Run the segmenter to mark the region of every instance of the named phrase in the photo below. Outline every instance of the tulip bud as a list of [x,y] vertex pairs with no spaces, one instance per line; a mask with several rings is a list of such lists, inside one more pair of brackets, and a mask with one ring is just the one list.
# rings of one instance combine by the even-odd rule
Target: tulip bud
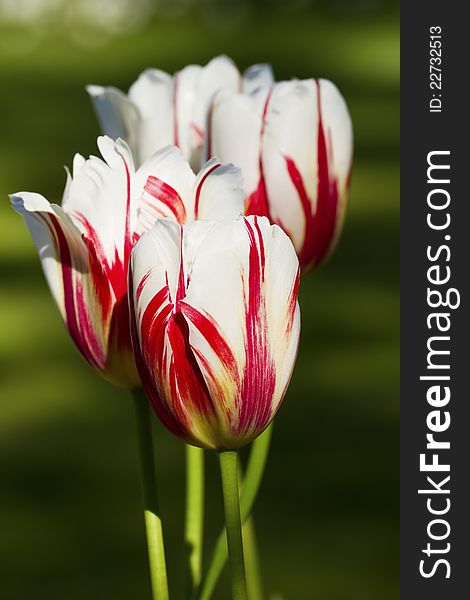
[[240,166],[242,170],[246,195],[245,213],[266,216],[281,227],[290,237],[298,254],[301,267],[305,269],[317,266],[325,260],[333,249],[338,238],[343,220],[349,188],[352,157],[352,125],[345,101],[333,83],[323,79],[281,82],[269,87],[259,88],[247,96],[223,90],[216,95],[210,112],[208,152]]
[[152,228],[158,218],[164,217],[183,224],[197,218],[234,219],[241,213],[243,204],[240,171],[230,165],[221,165],[216,159],[210,160],[196,177],[178,149],[167,147],[156,153],[136,171],[129,148],[125,142],[104,137],[98,139],[98,145],[104,160],[92,156],[87,160],[79,155],[75,156],[72,176],[68,173],[62,206],[51,204],[41,195],[27,192],[17,193],[11,197],[13,206],[24,218],[38,251],[47,282],[71,336],[76,345],[89,364],[111,382],[130,389],[140,386],[131,344],[127,295],[127,275],[130,252],[142,233]]
[[247,70],[243,78],[232,60],[225,56],[220,56],[211,60],[206,66],[192,65],[187,66],[173,76],[159,69],[146,69],[131,86],[127,95],[117,88],[88,85],[87,90],[91,97],[103,133],[113,138],[121,137],[129,143],[136,163],[143,162],[159,149],[167,145],[174,145],[180,148],[184,156],[196,170],[201,166],[201,155],[204,142],[208,109],[215,92],[221,89],[237,90],[246,89],[254,89],[262,84],[270,84],[272,80],[271,68],[267,65],[255,65]]
[[298,259],[289,238],[276,226],[271,226],[266,218],[243,217],[230,223],[198,221],[182,226],[161,219],[148,234],[142,235],[131,256],[129,291],[134,345],[137,364],[144,388],[162,422],[168,429],[188,443],[205,448],[234,449],[249,443],[265,429],[276,414],[288,385],[296,357],[300,328],[300,315],[297,299],[299,275]]

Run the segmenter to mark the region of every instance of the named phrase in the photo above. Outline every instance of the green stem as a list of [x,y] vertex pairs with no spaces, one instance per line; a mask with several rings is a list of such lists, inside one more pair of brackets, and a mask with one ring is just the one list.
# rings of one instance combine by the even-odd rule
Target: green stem
[[[241,518],[243,523],[250,514],[261,483],[265,468],[269,451],[272,434],[273,425],[271,424],[252,444],[246,472],[241,490],[240,501]],[[203,578],[200,585],[193,595],[193,600],[210,600],[220,575],[227,559],[227,546],[225,529],[219,535],[209,562],[205,570]]]
[[139,442],[139,455],[141,467],[142,489],[148,552],[153,600],[168,600],[169,597],[163,536],[162,523],[158,505],[156,480],[149,403],[143,391],[139,389],[132,392],[135,404],[137,426]]
[[259,556],[254,525],[254,520],[251,514],[243,525],[242,531],[245,554],[245,564],[247,583],[248,596],[250,600],[263,600],[263,591],[261,573],[259,562]]
[[190,598],[193,590],[200,584],[202,564],[203,538],[204,512],[204,450],[187,444],[186,449],[186,504],[185,527],[185,540],[188,557],[187,567],[188,571],[187,577],[188,583],[188,598]]
[[243,545],[238,484],[238,475],[237,471],[238,455],[236,450],[226,450],[218,453],[221,474],[225,517],[226,533],[232,584],[232,600],[247,600],[247,594],[245,570],[243,550]]

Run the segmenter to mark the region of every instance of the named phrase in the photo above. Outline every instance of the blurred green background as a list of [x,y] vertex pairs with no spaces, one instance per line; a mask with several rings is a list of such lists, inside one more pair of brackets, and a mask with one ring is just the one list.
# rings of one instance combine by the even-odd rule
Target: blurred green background
[[[148,65],[173,71],[191,62],[203,64],[219,52],[232,56],[242,69],[254,62],[272,62],[277,78],[321,76],[335,80],[349,103],[355,130],[355,159],[350,203],[343,236],[334,258],[323,269],[302,281],[301,298],[303,322],[301,349],[293,380],[276,423],[272,452],[255,513],[267,597],[273,600],[386,600],[398,597],[398,403],[399,51],[398,8],[395,2],[372,0],[230,2],[178,0],[90,1],[0,0],[0,379],[0,599],[6,600],[46,599],[50,600],[149,599],[133,408],[129,396],[100,380],[86,365],[69,340],[45,284],[35,250],[21,218],[11,210],[6,194],[21,190],[39,191],[52,201],[59,201],[66,177],[61,165],[70,164],[74,153],[95,153],[98,128],[84,86],[88,83],[113,84],[125,90]],[[173,599],[180,598],[184,469],[182,445],[156,423],[158,463]],[[223,521],[215,457],[208,454],[207,544],[209,548]],[[229,599],[226,579],[217,590],[216,599]]]

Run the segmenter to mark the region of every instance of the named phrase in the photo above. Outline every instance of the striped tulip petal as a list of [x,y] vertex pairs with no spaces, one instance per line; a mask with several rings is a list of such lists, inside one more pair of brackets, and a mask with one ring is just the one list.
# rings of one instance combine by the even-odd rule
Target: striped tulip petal
[[[302,268],[307,269],[319,265],[328,257],[335,245],[342,225],[349,188],[352,159],[352,126],[346,103],[334,84],[325,80],[306,80],[276,83],[267,92],[265,87],[248,97],[227,91],[217,97],[213,103],[210,133],[210,147],[225,161],[233,161],[242,168],[245,184],[247,214],[267,216],[271,222],[280,225],[290,237],[297,251]],[[240,119],[241,108],[250,98],[253,114],[246,118],[246,124],[236,128],[229,124]],[[261,110],[260,97],[266,98]]]
[[75,156],[72,173],[68,172],[62,207],[50,204],[43,196],[24,192],[12,196],[13,207],[23,216],[38,250],[47,281],[71,336],[85,359],[106,378],[129,389],[140,385],[133,355],[130,335],[127,293],[129,260],[132,248],[142,233],[151,229],[159,218],[168,217],[176,224],[189,222],[196,218],[195,207],[198,202],[204,218],[221,219],[234,218],[242,212],[243,202],[240,172],[233,167],[211,161],[197,177],[176,147],[166,148],[153,156],[135,171],[130,150],[124,141],[101,137],[98,143],[103,158]]
[[276,414],[288,385],[296,357],[300,326],[297,292],[299,273],[298,261],[292,243],[279,227],[270,225],[266,218],[250,217],[227,223],[200,221],[181,226],[169,221],[159,221],[151,232],[142,236],[132,253],[129,290],[138,368],[145,388],[162,422],[174,433],[189,443],[209,448],[238,448],[248,443],[264,430]]
[[195,175],[177,147],[169,146],[157,152],[140,167],[136,174],[135,181],[136,194],[141,194],[141,209],[139,215],[138,232],[147,231],[152,227],[156,219],[168,217],[180,223],[184,223],[192,219],[194,201],[193,194]]
[[243,212],[244,193],[242,186],[242,177],[239,169],[230,164],[221,164],[216,157],[207,162],[196,177],[178,148],[172,146],[161,149],[140,167],[135,176],[135,185],[138,190],[143,190],[139,215],[138,232],[148,231],[158,218],[169,218],[181,224],[197,219],[214,219],[220,221],[236,218]]
[[[106,378],[116,382],[108,363],[108,340],[112,334],[122,342],[122,332],[118,331],[117,320],[112,333],[113,309],[116,299],[111,283],[91,244],[80,232],[69,216],[58,205],[51,205],[42,195],[24,192],[11,197],[13,207],[23,216],[37,248],[45,276],[65,323],[74,342],[86,360]],[[135,370],[127,341],[127,355],[121,353],[120,358],[121,380],[116,383],[125,385],[127,380],[134,383],[136,376]]]
[[234,219],[242,214],[244,201],[243,180],[240,169],[231,164],[223,164],[215,157],[207,162],[196,177],[193,195],[193,219],[214,220],[222,221]]

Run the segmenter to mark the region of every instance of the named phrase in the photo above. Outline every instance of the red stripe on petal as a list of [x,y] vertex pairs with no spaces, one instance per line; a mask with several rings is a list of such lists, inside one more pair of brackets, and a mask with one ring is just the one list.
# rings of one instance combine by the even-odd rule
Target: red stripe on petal
[[[79,213],[74,213],[75,218],[81,222],[86,233],[82,236],[89,252],[89,266],[97,301],[101,309],[103,335],[107,334],[108,352],[109,357],[116,352],[121,353],[125,352],[129,353],[131,349],[131,344],[129,328],[129,311],[127,297],[127,272],[129,257],[128,255],[124,263],[115,247],[114,262],[110,265],[106,256],[101,242],[96,231],[84,216]],[[133,243],[128,235],[127,246]],[[129,249],[124,249],[125,254],[129,255]]]
[[187,218],[185,206],[178,192],[172,187],[163,181],[153,176],[149,176],[145,185],[144,190],[157,200],[170,209],[178,223],[185,223]]
[[[134,301],[132,268],[129,268],[129,284],[130,324],[132,343],[137,369],[145,392],[159,418],[166,427],[176,435],[183,438],[187,437],[187,431],[181,422],[176,419],[164,400],[162,395],[157,387],[154,376],[150,368],[153,363],[146,363],[147,351],[146,333],[153,322],[155,315],[153,311],[159,313],[160,317],[157,321],[159,346],[163,347],[163,339],[164,325],[169,313],[167,308],[162,310],[162,304],[168,297],[168,289],[164,288],[150,301],[154,308],[147,307],[141,327],[142,346],[138,331],[136,309]],[[168,308],[171,312],[171,303]]]
[[204,378],[193,352],[189,342],[189,328],[185,318],[181,311],[173,314],[168,323],[167,334],[172,351],[170,363],[170,377],[174,409],[178,412],[180,418],[189,410],[193,409],[207,416],[215,415],[211,397]]
[[136,298],[137,302],[138,302],[142,293],[146,283],[151,273],[150,269],[143,277],[139,283],[137,288],[136,291]]
[[312,201],[308,196],[300,173],[294,161],[290,157],[285,157],[288,173],[297,191],[305,217],[304,243],[299,255],[299,260],[303,268],[319,264],[326,258],[335,236],[339,199],[338,182],[330,167],[333,163],[333,150],[331,138],[331,132],[328,132],[329,140],[328,146],[322,116],[320,86],[317,80],[318,125],[317,142],[317,168],[318,172],[317,189],[317,202],[313,212]]
[[245,224],[250,244],[248,282],[248,293],[245,299],[245,323],[246,331],[245,350],[246,360],[242,383],[241,394],[238,410],[238,433],[243,433],[249,430],[261,431],[270,421],[272,401],[276,383],[276,375],[275,364],[270,352],[268,336],[268,328],[264,294],[262,287],[265,267],[265,256],[263,239],[255,217],[254,221],[255,227],[246,219]]
[[286,162],[287,170],[291,180],[297,192],[300,201],[304,216],[304,241],[301,249],[298,253],[300,263],[303,267],[315,261],[317,253],[317,238],[315,234],[315,218],[312,212],[312,201],[308,195],[300,172],[295,163],[290,157],[284,156]]
[[178,312],[180,301],[186,296],[186,283],[184,273],[183,243],[183,228],[180,224],[180,259],[179,272],[177,286],[176,295],[174,305],[174,310]]
[[338,182],[330,167],[333,163],[333,148],[330,136],[330,149],[329,154],[326,140],[322,116],[321,104],[320,85],[317,80],[317,92],[319,117],[318,136],[317,144],[318,148],[318,174],[317,203],[315,213],[313,236],[317,238],[316,246],[315,259],[316,264],[320,263],[326,256],[334,237],[337,219],[337,212],[339,199],[338,186]]
[[116,247],[113,263],[110,265],[99,236],[94,228],[86,218],[81,213],[75,212],[74,217],[81,223],[85,230],[84,238],[86,239],[86,244],[89,249],[92,249],[96,257],[96,262],[101,265],[101,272],[98,268],[98,265],[96,264],[97,271],[96,276],[99,280],[102,271],[111,285],[115,298],[118,299],[127,293],[127,274],[128,260],[123,264]]
[[220,163],[217,163],[206,172],[199,183],[197,187],[195,196],[194,217],[196,219],[198,219],[199,205],[200,201],[200,197],[203,186],[208,176],[220,166]]
[[247,198],[245,202],[245,215],[250,215],[265,216],[272,222],[265,181],[264,167],[262,157],[262,152],[263,140],[265,132],[268,108],[272,93],[272,87],[268,94],[263,108],[262,117],[262,122],[260,132],[260,142],[259,169],[260,177],[257,188]]
[[113,295],[111,291],[112,287],[104,268],[104,266],[97,253],[97,249],[90,240],[84,234],[82,238],[88,250],[89,266],[93,285],[99,306],[101,310],[101,317],[103,321],[107,320],[112,309],[113,301]]
[[99,367],[104,368],[106,361],[106,355],[103,351],[100,343],[97,337],[95,329],[92,322],[91,322],[87,304],[87,298],[85,298],[82,284],[77,281],[76,288],[76,299],[77,317],[80,329],[81,336],[85,344]]
[[130,170],[125,158],[122,154],[118,152],[122,159],[124,164],[126,177],[126,211],[125,222],[124,245],[123,253],[124,261],[125,272],[127,273],[127,268],[130,255],[132,250],[133,244],[130,220],[131,193],[130,174]]
[[[169,288],[166,284],[150,301],[141,318],[140,329],[140,341],[137,333],[134,310],[131,310],[133,343],[136,355],[136,362],[143,385],[159,417],[168,429],[187,441],[192,441],[190,416],[193,411],[201,413],[209,418],[214,416],[214,410],[209,392],[203,376],[189,342],[189,326],[184,316],[171,301]],[[139,284],[138,289],[145,286],[143,279]]]
[[66,238],[58,219],[53,215],[49,215],[49,217],[57,247],[62,274],[65,314],[66,324],[72,338],[80,351],[87,361],[94,367],[104,368],[104,358],[101,351],[94,354],[87,341],[80,328],[80,324],[82,319],[89,323],[87,312],[82,293],[77,299],[74,278],[74,269],[69,246]]
[[[238,364],[230,347],[220,332],[214,320],[208,315],[202,313],[184,301],[180,303],[180,310],[188,320],[192,323],[205,339],[210,347],[217,356],[226,371],[236,384],[238,379]],[[208,365],[208,373],[212,372]]]
[[190,127],[194,133],[197,141],[195,143],[195,148],[199,148],[203,145],[204,141],[204,134],[203,130],[199,127],[194,122],[190,122]]
[[288,310],[289,320],[287,329],[287,333],[289,336],[292,328],[296,308],[297,304],[298,291],[300,280],[300,269],[298,266],[296,276],[292,290],[289,299],[289,312]]
[[245,215],[247,216],[254,215],[267,217],[272,223],[272,218],[271,216],[264,177],[263,175],[259,180],[257,189],[248,196],[245,202]]

